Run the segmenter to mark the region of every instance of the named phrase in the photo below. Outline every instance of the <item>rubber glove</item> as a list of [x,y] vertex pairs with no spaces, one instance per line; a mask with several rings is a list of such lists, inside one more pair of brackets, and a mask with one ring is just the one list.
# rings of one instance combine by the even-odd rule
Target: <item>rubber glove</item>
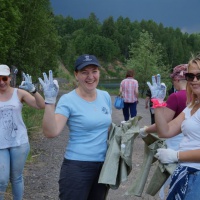
[[157,154],[156,152],[155,156],[159,161],[160,159],[160,162],[165,164],[168,163],[174,163],[178,162],[178,156],[179,152],[171,149],[158,148],[160,149],[157,149]]
[[22,81],[20,86],[18,87],[25,90],[31,93],[35,93],[36,91],[36,89],[33,83],[32,82],[32,77],[27,74],[23,73],[22,76],[23,74],[24,81]]
[[[156,103],[161,104],[162,104],[164,99],[166,95],[166,87],[165,83],[161,83],[161,78],[160,74],[157,74],[157,76],[152,76],[152,84],[149,82],[147,82],[147,86],[148,84],[150,91],[151,89],[151,95],[152,93],[151,99],[155,100]],[[155,102],[153,101],[152,101],[153,103]]]
[[46,74],[47,73],[43,73],[44,81],[40,78],[39,77],[39,81],[42,86],[45,99],[45,103],[50,104],[55,104],[56,102],[57,94],[58,96],[59,86],[57,80],[53,80],[53,74],[51,69],[49,72],[49,80],[48,78]]
[[145,126],[142,128],[140,128],[138,137],[140,138],[144,138],[149,134],[145,131],[147,130],[145,129],[149,127]]

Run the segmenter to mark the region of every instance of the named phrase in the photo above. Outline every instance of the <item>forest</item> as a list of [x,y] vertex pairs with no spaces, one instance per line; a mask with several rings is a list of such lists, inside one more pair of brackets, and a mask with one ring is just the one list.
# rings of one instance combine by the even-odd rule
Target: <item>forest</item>
[[0,0],[0,48],[1,52],[0,57],[0,63],[9,65],[10,67],[14,66],[18,68],[19,72],[23,71],[27,73],[32,74],[35,79],[41,76],[43,72],[48,72],[51,68],[56,75],[60,62],[72,75],[74,62],[78,55],[87,53],[96,55],[102,66],[102,78],[120,78],[124,77],[126,69],[131,68],[135,70],[137,79],[141,85],[146,82],[150,78],[152,74],[159,73],[165,78],[169,77],[169,74],[173,67],[182,63],[187,63],[191,56],[200,52],[200,33],[196,33],[190,34],[181,32],[179,28],[166,27],[161,23],[157,24],[152,20],[132,21],[128,18],[124,18],[121,16],[115,20],[111,16],[100,22],[93,12],[87,19],[74,19],[70,16],[54,15],[51,5],[49,0],[9,0]]

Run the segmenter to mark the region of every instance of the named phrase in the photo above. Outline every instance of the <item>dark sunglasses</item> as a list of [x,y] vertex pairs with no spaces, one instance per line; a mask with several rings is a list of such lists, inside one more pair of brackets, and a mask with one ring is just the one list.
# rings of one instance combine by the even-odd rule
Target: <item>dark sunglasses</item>
[[189,81],[193,81],[196,76],[197,81],[198,80],[200,80],[200,73],[195,74],[191,73],[186,73],[185,76],[186,80]]
[[8,76],[0,76],[0,82],[2,79],[5,83],[8,79]]

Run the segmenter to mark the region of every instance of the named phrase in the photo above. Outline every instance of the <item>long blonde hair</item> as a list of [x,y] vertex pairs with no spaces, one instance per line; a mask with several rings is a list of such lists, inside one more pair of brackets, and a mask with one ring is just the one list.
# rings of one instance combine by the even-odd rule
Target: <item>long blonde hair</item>
[[[196,94],[194,94],[190,86],[189,87],[189,83],[188,82],[186,86],[187,96],[187,105],[189,105],[189,107],[193,107],[195,104],[195,102],[197,99],[198,98]],[[189,69],[191,66],[191,65],[196,64],[200,70],[200,54],[199,54],[195,56],[192,56],[192,57],[188,63],[188,71]]]

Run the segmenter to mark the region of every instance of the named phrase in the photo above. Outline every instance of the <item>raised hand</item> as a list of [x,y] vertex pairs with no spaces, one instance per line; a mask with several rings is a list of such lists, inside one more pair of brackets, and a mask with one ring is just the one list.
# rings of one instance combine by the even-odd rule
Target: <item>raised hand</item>
[[27,74],[24,73],[22,74],[24,78],[24,81],[22,81],[20,86],[18,87],[32,93],[35,93],[36,91],[36,89],[33,83],[32,82],[32,77]]
[[157,74],[156,78],[155,76],[152,76],[152,84],[149,82],[147,82],[147,84],[149,87],[151,91],[151,96],[152,94],[151,98],[153,98],[163,101],[166,95],[166,87],[165,83],[161,83],[161,78],[160,74]]
[[48,78],[46,74],[47,73],[43,73],[44,80],[43,81],[40,77],[39,80],[39,81],[42,86],[45,99],[45,102],[51,104],[55,104],[56,102],[56,98],[58,94],[59,88],[59,86],[57,80],[53,80],[53,74],[51,69],[49,72],[49,80]]
[[166,87],[165,83],[161,83],[161,78],[160,74],[157,74],[157,76],[152,76],[152,84],[149,82],[147,82],[147,86],[148,84],[150,91],[151,89],[151,101],[152,101],[154,105],[153,108],[158,107],[166,106],[166,103],[163,103],[163,101],[166,95]]

